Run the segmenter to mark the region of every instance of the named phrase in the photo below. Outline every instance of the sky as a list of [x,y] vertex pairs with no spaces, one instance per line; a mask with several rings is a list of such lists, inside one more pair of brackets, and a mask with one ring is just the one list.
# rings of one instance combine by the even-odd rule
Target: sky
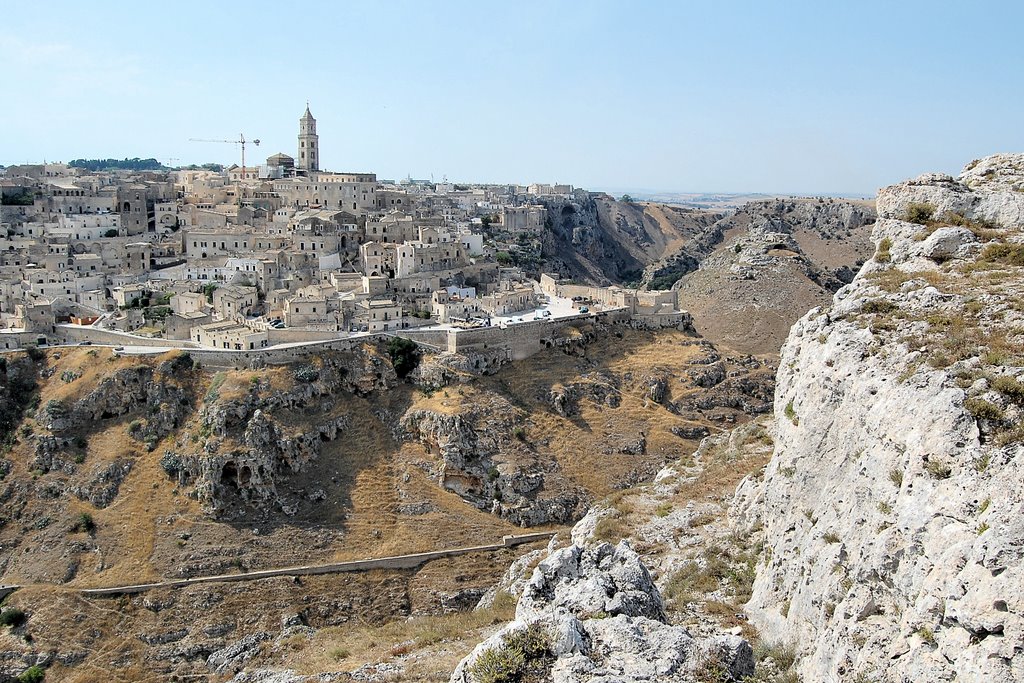
[[6,82],[0,101],[0,164],[95,158],[154,157],[168,164],[239,162],[237,145],[189,142],[189,138],[261,139],[259,148],[247,145],[247,165],[280,151],[296,156],[298,121],[308,100],[319,127],[321,166],[329,170],[376,172],[379,178],[428,178],[475,182],[546,182],[625,192],[744,192],[871,195],[880,187],[932,170],[956,174],[969,160],[997,152],[1024,152],[1024,52],[1020,41],[1024,4],[1018,1],[701,2],[675,1],[358,2],[75,2],[18,3],[0,0],[0,63]]

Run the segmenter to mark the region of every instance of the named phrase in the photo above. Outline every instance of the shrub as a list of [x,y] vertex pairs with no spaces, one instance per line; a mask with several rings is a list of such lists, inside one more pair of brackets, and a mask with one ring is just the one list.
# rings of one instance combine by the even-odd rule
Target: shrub
[[478,683],[512,683],[518,679],[519,673],[525,666],[525,655],[520,651],[501,646],[485,650],[477,659],[470,668],[470,673]]
[[832,532],[826,532],[822,537],[824,541],[828,544],[832,544],[840,542],[840,537],[836,534]]
[[887,263],[891,261],[891,252],[892,242],[890,238],[885,238],[880,241],[875,254],[875,260],[881,263]]
[[925,470],[932,478],[940,480],[949,478],[951,475],[951,468],[944,463],[934,460],[930,460],[923,465]]
[[532,624],[527,627],[507,634],[502,645],[490,648],[482,653],[470,668],[470,673],[477,683],[512,683],[521,679],[531,663],[550,657],[550,642],[548,634],[540,624]]
[[898,308],[898,306],[892,302],[885,299],[873,299],[867,301],[862,305],[861,310],[863,313],[870,314],[885,314],[890,313]]
[[936,640],[933,630],[927,627],[923,626],[917,630],[916,634],[926,643],[933,646],[936,645]]
[[83,511],[79,516],[72,528],[72,532],[85,532],[91,534],[95,533],[96,526],[95,521],[89,513]]
[[973,398],[965,401],[965,406],[975,419],[981,420],[1000,421],[1003,417],[1003,412],[1000,407],[984,399]]
[[990,244],[983,249],[979,258],[980,262],[998,263],[1006,265],[1020,266],[1024,266],[1024,245],[1020,244]]
[[888,475],[891,482],[897,487],[901,487],[903,482],[903,471],[895,468],[890,471]]
[[907,208],[905,213],[904,220],[908,222],[924,225],[928,223],[932,218],[935,211],[935,207],[926,203],[911,203]]
[[784,412],[785,416],[795,425],[799,425],[799,420],[795,412],[793,404],[793,400],[790,400],[785,407]]
[[526,441],[526,430],[522,427],[514,427],[513,434],[516,439],[520,441]]
[[45,670],[41,667],[37,665],[33,665],[27,669],[15,679],[16,683],[38,683],[44,680],[45,676]]
[[333,660],[338,661],[348,658],[351,654],[349,650],[343,647],[336,647],[329,650],[329,655]]
[[616,543],[627,535],[628,529],[622,519],[622,513],[616,512],[600,519],[594,529],[594,535],[596,539],[612,543]]
[[1005,395],[1016,402],[1020,402],[1024,401],[1024,384],[1012,377],[1006,376],[996,376],[991,381],[991,387],[997,391]]
[[45,411],[47,416],[52,419],[60,419],[67,416],[68,412],[67,409],[61,401],[50,399],[45,406]]
[[21,610],[16,608],[12,608],[0,612],[0,626],[17,627],[25,623],[26,619],[26,614]]

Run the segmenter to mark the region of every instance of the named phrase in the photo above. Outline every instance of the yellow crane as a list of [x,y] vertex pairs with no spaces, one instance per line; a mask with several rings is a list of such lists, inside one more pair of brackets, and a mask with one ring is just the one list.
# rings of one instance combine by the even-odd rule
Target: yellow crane
[[240,145],[241,151],[242,179],[245,179],[246,172],[245,155],[245,145],[249,142],[257,146],[261,143],[259,139],[247,141],[244,135],[240,133],[238,140],[210,139],[202,139],[190,138],[189,140],[193,142],[223,143]]

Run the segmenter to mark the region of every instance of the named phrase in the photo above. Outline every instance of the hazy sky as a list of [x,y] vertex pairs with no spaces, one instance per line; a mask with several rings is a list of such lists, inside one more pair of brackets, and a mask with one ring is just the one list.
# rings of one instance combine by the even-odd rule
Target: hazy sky
[[382,178],[414,177],[489,182],[554,182],[619,190],[860,193],[933,169],[954,173],[973,158],[999,151],[1024,151],[1024,2],[1002,2],[721,2],[557,2],[219,2],[0,2],[0,61],[5,83],[0,100],[0,164],[92,157],[154,157],[173,164],[238,161],[236,146],[188,142],[190,138],[260,138],[259,149],[247,148],[247,159],[260,160],[279,150],[295,156],[298,121],[307,99],[318,122],[323,167],[334,171],[374,171]]

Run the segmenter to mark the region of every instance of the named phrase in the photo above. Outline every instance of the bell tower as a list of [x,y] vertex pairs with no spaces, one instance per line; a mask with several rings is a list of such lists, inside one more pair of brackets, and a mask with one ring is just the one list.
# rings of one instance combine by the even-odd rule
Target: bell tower
[[299,119],[298,154],[296,158],[296,165],[299,170],[307,173],[319,170],[319,160],[318,137],[316,130],[316,121],[311,114],[308,103],[304,115]]

